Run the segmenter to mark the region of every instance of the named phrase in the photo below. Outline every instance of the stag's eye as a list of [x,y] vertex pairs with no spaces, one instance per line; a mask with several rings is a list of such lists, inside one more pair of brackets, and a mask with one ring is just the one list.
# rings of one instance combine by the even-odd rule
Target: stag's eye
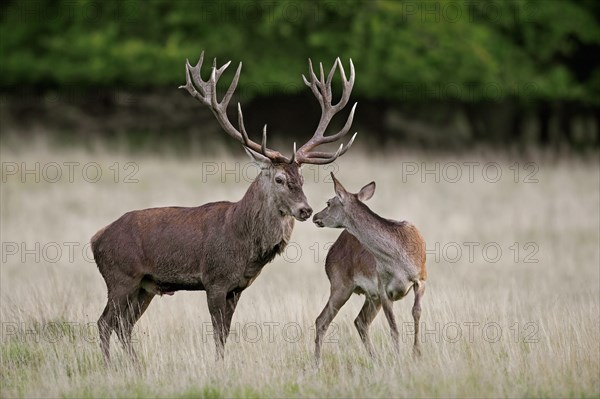
[[285,183],[284,182],[283,178],[279,177],[276,177],[275,180],[276,183],[281,185],[281,184]]

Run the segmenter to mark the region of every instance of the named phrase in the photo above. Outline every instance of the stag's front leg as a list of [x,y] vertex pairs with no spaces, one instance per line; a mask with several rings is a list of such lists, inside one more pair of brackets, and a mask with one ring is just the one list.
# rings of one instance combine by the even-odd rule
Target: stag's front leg
[[226,307],[224,323],[224,344],[229,336],[231,326],[232,318],[238,302],[242,292],[230,292],[226,297]]
[[226,291],[215,290],[207,292],[207,298],[208,306],[212,321],[214,338],[216,347],[216,360],[221,360],[224,358],[225,332],[225,323],[227,311],[226,300]]

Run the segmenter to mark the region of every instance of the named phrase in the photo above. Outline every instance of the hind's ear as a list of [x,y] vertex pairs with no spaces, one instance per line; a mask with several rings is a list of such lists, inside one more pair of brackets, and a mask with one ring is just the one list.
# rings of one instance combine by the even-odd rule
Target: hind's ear
[[330,173],[330,174],[334,184],[334,189],[337,196],[342,202],[344,202],[348,195],[348,193],[341,183],[338,181],[333,172]]
[[375,182],[371,182],[363,187],[359,192],[356,197],[362,202],[369,200],[373,195],[375,191],[376,186]]

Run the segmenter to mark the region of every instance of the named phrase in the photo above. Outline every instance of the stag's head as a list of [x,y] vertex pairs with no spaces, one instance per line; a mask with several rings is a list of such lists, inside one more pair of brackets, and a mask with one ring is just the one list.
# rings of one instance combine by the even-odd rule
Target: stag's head
[[331,176],[334,184],[335,196],[327,201],[327,207],[313,216],[313,222],[319,227],[342,228],[346,228],[350,225],[352,216],[360,213],[357,208],[366,206],[362,203],[372,197],[376,186],[374,181],[364,186],[359,192],[355,194],[348,192],[336,178],[332,171]]
[[247,153],[260,168],[260,172],[255,182],[262,188],[262,192],[268,193],[270,199],[279,212],[281,216],[291,216],[300,221],[305,221],[311,216],[313,211],[308,202],[302,188],[304,182],[304,178],[300,172],[300,166],[295,162],[291,163],[287,162],[275,162],[261,154],[245,147]]
[[[356,136],[356,132],[346,145],[341,144],[336,152],[314,151],[323,144],[335,142],[345,136],[350,129],[357,104],[354,104],[345,124],[336,134],[325,135],[325,131],[333,116],[346,106],[355,80],[354,67],[350,59],[350,78],[347,80],[341,60],[337,59],[326,78],[322,64],[320,64],[320,78],[315,75],[310,59],[309,64],[310,75],[308,80],[303,74],[303,81],[311,90],[321,105],[321,117],[315,132],[310,140],[297,150],[295,142],[291,157],[287,157],[277,151],[267,148],[267,135],[266,124],[263,129],[262,140],[260,144],[250,139],[244,125],[242,110],[239,102],[237,107],[238,115],[238,129],[229,121],[226,110],[239,81],[242,63],[238,67],[231,84],[221,101],[218,101],[216,86],[220,77],[230,63],[229,61],[218,69],[214,59],[210,77],[207,81],[202,80],[200,72],[204,56],[203,52],[195,67],[186,62],[186,84],[180,87],[185,89],[196,99],[209,107],[226,133],[241,143],[249,154],[260,166],[261,172],[257,178],[257,183],[268,193],[282,216],[290,215],[301,221],[308,219],[312,212],[302,188],[304,180],[299,170],[303,164],[327,164],[333,162],[350,148]],[[338,66],[342,77],[343,90],[341,99],[333,106],[331,83]]]

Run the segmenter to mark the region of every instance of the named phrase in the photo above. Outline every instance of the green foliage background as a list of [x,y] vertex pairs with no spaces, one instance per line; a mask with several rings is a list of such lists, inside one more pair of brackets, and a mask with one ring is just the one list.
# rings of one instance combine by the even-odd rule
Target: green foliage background
[[[316,1],[312,0],[258,1],[174,1],[164,0],[103,2],[62,0],[14,2],[4,6],[0,28],[2,67],[0,82],[3,88],[24,85],[46,86],[72,84],[95,86],[134,85],[139,87],[173,85],[182,82],[182,59],[196,57],[200,48],[225,59],[242,60],[248,66],[241,84],[268,79],[274,89],[284,92],[303,89],[290,87],[290,82],[297,80],[297,61],[312,57],[318,60],[333,60],[336,56],[351,57],[360,66],[361,76],[357,83],[357,94],[367,97],[418,100],[436,97],[442,87],[444,95],[460,100],[499,99],[506,94],[520,98],[568,99],[598,103],[600,90],[600,69],[585,63],[598,55],[587,54],[600,46],[597,1],[475,1],[471,2],[391,1]],[[255,84],[247,88],[250,93],[258,94],[267,87]]]
[[[557,107],[565,110],[566,125],[580,108],[593,113],[600,105],[600,2],[593,0],[482,0],[448,1],[354,0],[231,0],[227,1],[163,0],[94,1],[90,0],[25,0],[2,3],[0,28],[0,90],[7,92],[75,87],[88,91],[121,88],[143,91],[166,87],[176,87],[183,82],[183,59],[194,63],[202,49],[208,57],[245,63],[239,88],[248,99],[277,95],[293,96],[306,90],[298,76],[306,71],[305,59],[323,61],[327,69],[338,55],[348,65],[348,58],[352,58],[359,72],[353,96],[369,101],[397,104],[467,104],[473,125],[481,124],[479,105],[491,102],[516,104],[524,111],[541,115],[542,137],[548,136],[549,120]],[[223,77],[223,87],[231,78],[231,72]],[[514,124],[520,123],[522,117],[519,113]]]

